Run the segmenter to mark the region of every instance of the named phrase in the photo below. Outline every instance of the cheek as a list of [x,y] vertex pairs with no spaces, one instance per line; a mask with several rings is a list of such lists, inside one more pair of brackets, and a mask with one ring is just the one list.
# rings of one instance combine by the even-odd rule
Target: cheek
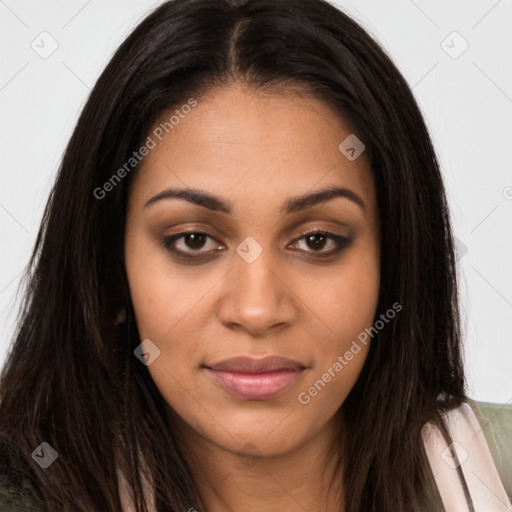
[[[126,267],[133,306],[141,339],[148,338],[164,343],[179,331],[182,336],[189,330],[191,335],[199,329],[197,314],[201,302],[218,279],[212,272],[201,271],[199,267],[179,265],[172,261],[165,249],[156,242],[134,232],[127,240],[125,249]],[[189,321],[193,316],[194,322]]]
[[326,268],[318,268],[306,278],[297,279],[294,289],[303,301],[310,320],[306,323],[306,327],[311,329],[310,336],[322,340],[322,353],[331,355],[335,351],[343,351],[353,338],[372,325],[376,311],[378,301],[380,282],[379,254],[375,245],[364,240],[346,253],[337,265]]
[[165,251],[154,242],[135,234],[131,238],[127,237],[125,252],[126,268],[138,332],[141,340],[149,339],[154,343],[160,352],[147,369],[167,403],[172,404],[179,410],[188,411],[190,394],[197,395],[190,373],[204,362],[201,358],[201,299],[214,284],[212,278],[207,275],[192,281],[188,277],[193,267],[184,267],[183,271],[175,264],[171,263]]
[[349,253],[343,263],[326,273],[317,272],[315,280],[309,280],[309,296],[304,288],[300,293],[308,297],[307,304],[315,314],[308,317],[312,320],[306,325],[311,339],[315,341],[316,364],[299,395],[299,402],[308,405],[307,409],[318,408],[327,414],[332,413],[339,407],[354,385],[361,371],[367,356],[372,337],[369,333],[374,321],[378,300],[380,281],[380,273],[378,252],[373,244],[361,244],[357,249]]

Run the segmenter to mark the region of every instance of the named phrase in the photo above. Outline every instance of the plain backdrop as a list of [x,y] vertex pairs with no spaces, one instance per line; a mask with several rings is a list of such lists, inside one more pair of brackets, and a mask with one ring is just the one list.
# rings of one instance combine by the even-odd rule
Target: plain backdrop
[[[447,190],[458,248],[466,363],[470,396],[478,400],[506,403],[512,400],[512,17],[512,0],[354,0],[333,2],[355,18],[381,43],[410,84],[425,117],[439,156]],[[146,0],[0,0],[0,138],[2,146],[0,173],[0,258],[0,367],[7,353],[19,304],[16,294],[17,286],[35,240],[43,209],[66,144],[91,88],[116,48],[143,17],[159,3]]]

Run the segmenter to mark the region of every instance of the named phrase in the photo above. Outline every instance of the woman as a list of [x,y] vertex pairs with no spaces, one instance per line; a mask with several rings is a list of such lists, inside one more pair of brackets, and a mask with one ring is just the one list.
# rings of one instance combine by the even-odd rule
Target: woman
[[[115,54],[92,91],[67,148],[45,214],[27,276],[26,298],[12,350],[3,369],[0,391],[0,437],[4,510],[186,510],[433,511],[456,506],[461,496],[469,510],[480,497],[470,478],[474,472],[492,490],[489,510],[507,509],[512,492],[510,450],[512,408],[474,402],[465,395],[453,239],[439,166],[425,124],[407,84],[381,48],[350,18],[323,0],[176,0],[161,5],[136,28]],[[471,460],[485,460],[486,470],[469,465]],[[460,490],[449,495],[443,481]]]

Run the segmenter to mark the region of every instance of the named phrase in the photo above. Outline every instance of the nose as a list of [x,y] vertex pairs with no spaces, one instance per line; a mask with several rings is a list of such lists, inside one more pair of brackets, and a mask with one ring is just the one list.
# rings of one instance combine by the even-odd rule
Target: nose
[[244,330],[254,336],[260,336],[268,331],[292,324],[297,317],[298,309],[298,302],[293,290],[293,284],[289,274],[284,273],[270,253],[270,249],[265,249],[254,261],[248,262],[238,254],[234,254],[233,267],[223,281],[223,287],[219,307],[217,312],[220,322],[231,329]]

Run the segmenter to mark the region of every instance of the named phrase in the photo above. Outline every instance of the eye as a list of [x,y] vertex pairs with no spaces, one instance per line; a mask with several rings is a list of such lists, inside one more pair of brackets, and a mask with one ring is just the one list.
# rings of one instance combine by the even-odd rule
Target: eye
[[[194,230],[186,231],[170,236],[164,238],[162,244],[167,250],[178,257],[189,258],[196,258],[202,256],[210,255],[225,248],[215,237],[206,232]],[[299,250],[308,253],[316,253],[321,257],[330,256],[339,252],[348,246],[353,240],[336,234],[318,229],[303,234],[287,247],[296,247],[304,239],[304,245],[308,248]],[[207,247],[208,239],[218,243],[211,243],[210,250],[201,250]],[[329,244],[332,246],[329,250],[324,250]]]
[[[215,252],[219,250],[218,245],[209,251],[200,251],[205,245],[206,239],[217,240],[208,233],[200,231],[195,231],[191,230],[191,231],[182,232],[168,237],[165,237],[162,243],[169,251],[175,254],[189,257],[189,254],[198,253],[203,254],[210,252]],[[179,242],[181,242],[181,248],[179,248]]]
[[[319,253],[320,256],[330,256],[339,252],[351,244],[351,240],[345,237],[329,232],[318,229],[303,234],[303,235],[295,240],[301,241],[304,240],[304,246],[313,250],[306,250],[303,252],[315,253]],[[327,250],[323,250],[330,242],[331,249]],[[298,245],[296,242],[294,245]]]

